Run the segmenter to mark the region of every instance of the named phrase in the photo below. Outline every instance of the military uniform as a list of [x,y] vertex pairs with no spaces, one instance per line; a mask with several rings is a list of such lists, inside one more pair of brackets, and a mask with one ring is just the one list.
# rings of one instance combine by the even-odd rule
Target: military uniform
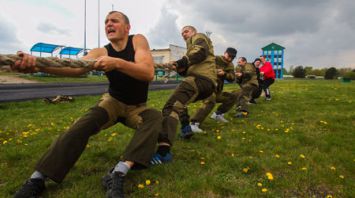
[[193,117],[192,116],[191,122],[202,123],[208,115],[212,110],[216,103],[222,103],[227,100],[233,100],[234,96],[232,93],[226,92],[222,92],[223,90],[224,82],[226,79],[229,83],[235,81],[234,66],[232,62],[229,62],[224,59],[223,56],[216,56],[216,65],[217,69],[221,69],[225,72],[224,76],[218,76],[217,81],[217,89],[216,94],[213,94],[209,97],[203,101],[203,106],[199,109],[197,111]]
[[233,106],[235,104],[240,107],[240,111],[244,112],[248,112],[248,104],[247,104],[250,100],[253,93],[254,92],[258,89],[258,81],[257,79],[255,67],[251,64],[247,62],[245,66],[240,66],[236,68],[236,71],[242,73],[242,76],[236,80],[240,83],[241,89],[237,91],[233,92],[233,94],[235,97],[234,99],[225,101],[222,105],[218,107],[217,112],[224,113],[228,112]]
[[163,128],[159,136],[158,142],[162,142],[172,144],[176,135],[177,126],[180,119],[187,120],[184,117],[184,109],[188,104],[196,101],[205,99],[215,92],[217,81],[215,58],[211,40],[206,35],[198,33],[186,40],[187,50],[186,54],[181,60],[176,61],[178,74],[185,76],[184,80],[178,86],[168,100],[162,110],[163,116]]

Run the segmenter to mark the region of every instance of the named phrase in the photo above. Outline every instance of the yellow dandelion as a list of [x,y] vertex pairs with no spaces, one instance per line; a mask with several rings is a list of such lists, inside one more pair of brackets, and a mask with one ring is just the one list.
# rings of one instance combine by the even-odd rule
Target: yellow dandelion
[[55,125],[52,121],[50,124],[51,126],[55,126]]
[[333,166],[331,166],[330,169],[334,171],[337,169]]
[[333,198],[333,196],[331,195],[326,195],[326,198]]
[[3,142],[4,145],[8,143],[7,139],[6,141],[5,139]]
[[143,189],[144,188],[144,184],[138,184],[138,188]]
[[301,170],[306,171],[308,169],[306,167],[302,167]]
[[149,179],[145,181],[145,183],[147,186],[151,184],[151,181]]
[[205,161],[200,161],[200,165],[205,165]]
[[222,137],[220,135],[216,137],[218,138],[216,139],[221,140]]
[[267,188],[263,188],[260,190],[264,193],[265,193],[269,190]]
[[292,162],[290,161],[289,160],[287,164],[289,165],[292,165]]
[[235,155],[236,154],[232,153],[231,156],[234,157]]
[[155,193],[154,196],[157,197],[159,196],[159,193]]
[[263,150],[259,150],[260,154],[261,153],[265,152]]
[[272,181],[274,178],[271,172],[267,172],[266,175],[269,181],[270,179]]
[[304,159],[305,157],[305,155],[301,154],[300,153],[299,157]]
[[280,158],[280,155],[276,154],[275,156],[276,158]]
[[339,178],[344,179],[345,178],[344,175],[339,175]]
[[250,168],[248,167],[244,168],[243,167],[243,172],[245,173],[249,173],[248,172]]
[[257,185],[258,187],[262,187],[262,183],[258,182]]
[[117,135],[117,133],[112,133],[111,136],[113,137]]

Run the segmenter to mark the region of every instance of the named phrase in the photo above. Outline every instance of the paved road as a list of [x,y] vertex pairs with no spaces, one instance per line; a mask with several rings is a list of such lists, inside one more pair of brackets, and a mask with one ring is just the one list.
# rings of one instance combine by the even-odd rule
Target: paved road
[[[48,83],[46,84],[14,84],[0,85],[0,102],[21,101],[27,100],[38,99],[48,97],[53,97],[59,95],[81,96],[82,95],[99,95],[107,91],[108,83]],[[177,82],[173,81],[166,84],[159,82],[153,82],[149,87],[150,90],[154,90],[173,89],[177,86]]]

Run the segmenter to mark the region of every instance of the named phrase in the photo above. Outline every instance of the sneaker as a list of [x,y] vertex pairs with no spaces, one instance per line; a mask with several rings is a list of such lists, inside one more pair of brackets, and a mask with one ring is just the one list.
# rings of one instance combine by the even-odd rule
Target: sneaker
[[255,99],[251,99],[249,102],[249,104],[257,104],[256,100]]
[[45,181],[42,179],[30,179],[28,180],[27,180],[19,190],[15,193],[14,198],[37,198],[45,189]]
[[211,116],[211,118],[217,121],[227,123],[230,122],[224,118],[224,114],[217,114],[214,112]]
[[266,97],[265,100],[267,101],[271,101],[271,97]]
[[169,152],[164,156],[163,156],[157,153],[155,153],[150,162],[151,165],[156,165],[160,164],[167,163],[171,162],[173,157],[171,153]]
[[200,123],[196,122],[190,124],[190,129],[191,127],[192,132],[197,133],[203,133],[203,130],[199,128]]
[[192,125],[188,125],[186,126],[182,128],[181,127],[181,132],[180,137],[184,139],[189,139],[193,136],[193,132],[191,126]]
[[107,198],[124,198],[124,181],[125,177],[122,173],[118,172],[115,171],[110,174],[111,179],[109,178],[107,178],[110,183],[109,187],[108,185],[106,191]]
[[239,112],[236,114],[235,115],[236,118],[244,118],[248,117],[248,114],[250,113],[243,111],[241,112]]

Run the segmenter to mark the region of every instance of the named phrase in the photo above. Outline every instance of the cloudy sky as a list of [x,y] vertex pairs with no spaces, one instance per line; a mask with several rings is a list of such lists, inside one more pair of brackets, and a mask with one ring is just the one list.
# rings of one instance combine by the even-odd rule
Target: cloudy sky
[[[106,13],[113,9],[122,11],[130,17],[132,26],[131,33],[143,33],[148,39],[152,49],[167,48],[169,44],[185,46],[180,34],[181,27],[188,24],[194,25],[201,32],[212,32],[211,38],[214,45],[216,54],[222,54],[224,49],[230,46],[238,49],[238,56],[244,56],[251,60],[260,55],[262,47],[272,42],[277,43],[285,47],[285,63],[286,67],[293,65],[310,65],[316,67],[327,67],[334,66],[355,68],[355,0],[250,0],[246,1],[238,0],[209,1],[203,0],[131,0],[127,1],[113,0],[100,0],[100,17],[98,17],[98,0],[87,0],[87,48],[94,48],[99,45],[98,36],[98,29],[100,20],[100,45],[102,46],[107,43],[104,32],[103,23]],[[0,53],[14,53],[18,50],[29,51],[32,45],[38,42],[44,42],[77,47],[84,47],[84,0],[0,0]]]

